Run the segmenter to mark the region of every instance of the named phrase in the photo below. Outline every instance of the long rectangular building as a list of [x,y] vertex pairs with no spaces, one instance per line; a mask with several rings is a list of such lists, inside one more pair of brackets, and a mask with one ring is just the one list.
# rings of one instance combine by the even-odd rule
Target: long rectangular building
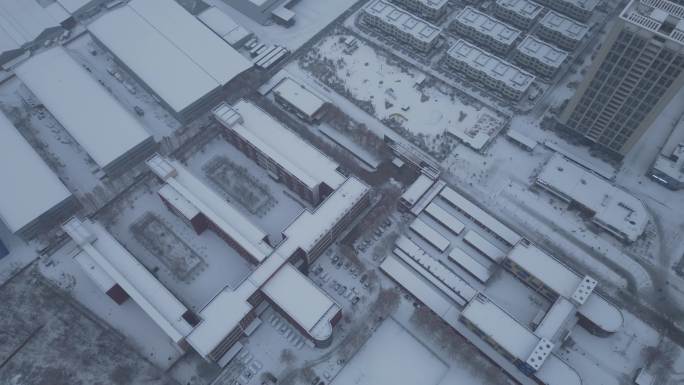
[[125,6],[112,10],[90,24],[88,28],[92,35],[116,57],[119,63],[125,67],[181,121],[187,122],[208,110],[219,101],[223,87],[252,66],[248,60],[173,0],[133,0]]
[[155,151],[156,144],[140,122],[127,110],[79,64],[62,47],[55,47],[37,54],[16,68],[15,73],[45,107],[106,174],[118,174],[127,170],[134,165],[142,161]]
[[4,182],[0,188],[0,218],[12,233],[17,234],[25,239],[29,239],[50,228],[57,225],[62,220],[73,214],[78,205],[77,201],[61,181],[16,129],[4,114],[0,112],[0,180]]
[[552,353],[555,346],[551,341],[537,336],[484,295],[479,293],[466,307],[460,315],[460,321],[476,334],[482,338],[498,352],[514,364],[524,373],[537,379],[540,383],[552,385],[580,385],[582,381],[577,372]]
[[255,160],[257,164],[266,169],[276,179],[283,183],[300,196],[312,204],[317,205],[345,181],[345,177],[337,171],[338,164],[307,143],[296,134],[269,115],[251,103],[243,100],[231,106],[224,102],[213,110],[213,114],[217,121],[224,127],[228,140],[244,153]]
[[503,266],[524,282],[551,300],[556,301],[559,297],[563,297],[574,304],[580,317],[580,323],[591,332],[598,335],[608,335],[617,331],[623,325],[623,316],[620,310],[614,305],[606,300],[595,291],[598,282],[591,277],[580,275],[536,246],[524,240],[517,244],[509,253],[503,261]]
[[571,51],[577,48],[588,32],[588,26],[565,16],[549,10],[541,19],[537,31],[538,36],[544,40],[560,47],[566,50]]
[[438,19],[446,14],[446,9],[448,4],[448,0],[391,0],[395,3],[428,19]]
[[515,26],[522,29],[529,29],[539,17],[544,8],[540,5],[530,0],[497,0],[493,5],[494,14],[499,18],[510,23]]
[[363,21],[372,27],[376,28],[419,51],[425,53],[430,51],[436,45],[442,29],[384,0],[372,0],[363,9]]
[[568,56],[568,54],[552,45],[546,43],[529,34],[522,42],[517,45],[514,54],[514,60],[520,65],[544,78],[550,78],[554,76],[565,62]]
[[528,89],[535,79],[533,75],[513,65],[502,59],[492,55],[460,38],[454,45],[450,47],[445,58],[446,63],[456,70],[464,72],[468,77],[477,81],[488,88],[498,91],[505,97],[515,100],[519,100]]
[[267,234],[255,225],[247,218],[177,161],[165,159],[158,154],[147,161],[150,168],[165,184],[158,192],[161,198],[169,208],[184,219],[188,221],[198,234],[209,228],[213,230],[242,255],[253,263],[257,264],[262,262],[273,252],[273,248],[269,245]]
[[547,6],[572,18],[586,23],[590,18],[594,10],[601,0],[537,0]]
[[455,29],[458,33],[480,44],[484,45],[499,54],[504,54],[510,50],[519,38],[521,34],[520,30],[510,26],[486,14],[471,6],[467,6],[457,15],[452,24],[451,28]]
[[578,204],[591,214],[594,223],[624,242],[634,242],[642,235],[649,221],[649,214],[643,202],[631,194],[598,175],[557,153],[547,163],[536,178],[535,183],[546,190],[566,201]]

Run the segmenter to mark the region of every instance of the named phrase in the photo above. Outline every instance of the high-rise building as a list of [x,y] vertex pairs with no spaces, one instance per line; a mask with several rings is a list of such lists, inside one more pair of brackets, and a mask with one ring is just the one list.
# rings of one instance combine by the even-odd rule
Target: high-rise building
[[684,7],[666,0],[632,0],[624,10],[603,44],[585,78],[558,119],[563,128],[572,131],[620,156],[624,156],[643,134],[684,83]]

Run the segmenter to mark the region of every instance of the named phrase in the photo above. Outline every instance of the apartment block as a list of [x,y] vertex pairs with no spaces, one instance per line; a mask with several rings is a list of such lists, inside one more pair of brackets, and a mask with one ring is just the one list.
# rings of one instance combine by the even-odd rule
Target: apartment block
[[572,19],[552,11],[550,11],[541,19],[536,33],[541,39],[558,46],[566,50],[571,51],[577,48],[586,35],[589,29],[586,25],[577,22]]
[[448,0],[391,0],[396,4],[401,6],[428,19],[432,19],[433,20],[438,19],[445,15],[448,2]]
[[442,29],[384,0],[373,0],[363,9],[363,21],[368,25],[402,42],[423,53],[429,52],[436,45]]
[[519,30],[484,13],[470,6],[462,10],[456,17],[450,27],[459,34],[464,36],[478,44],[486,47],[499,54],[504,54],[510,50],[519,38],[521,34]]
[[567,59],[568,54],[565,52],[530,35],[525,38],[516,48],[513,56],[516,63],[544,78],[550,78],[554,76]]
[[539,0],[543,5],[547,6],[572,18],[584,22],[589,20],[597,5],[599,4],[600,0]]
[[497,0],[492,6],[493,11],[495,16],[521,29],[529,29],[539,17],[544,7],[530,0]]

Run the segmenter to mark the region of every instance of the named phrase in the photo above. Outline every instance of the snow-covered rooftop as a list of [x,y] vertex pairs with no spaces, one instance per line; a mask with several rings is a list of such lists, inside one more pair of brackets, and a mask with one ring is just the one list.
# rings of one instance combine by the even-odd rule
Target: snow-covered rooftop
[[0,52],[18,48],[36,39],[45,30],[51,28],[59,27],[62,20],[57,19],[44,7],[40,5],[38,1],[34,0],[4,0],[0,2]]
[[506,45],[511,45],[517,40],[521,32],[517,29],[486,14],[471,6],[467,6],[458,14],[454,20],[459,23],[474,29],[474,30]]
[[553,341],[557,341],[564,336],[563,333],[569,327],[574,326],[577,310],[575,306],[568,300],[563,297],[559,297],[548,311],[540,323],[534,331],[537,336]]
[[[539,280],[560,296],[572,300],[578,288],[583,285],[585,278],[579,275],[574,271],[543,251],[533,244],[525,242],[520,242],[510,251],[507,257],[526,272]],[[619,329],[622,325],[623,319],[621,311],[592,290],[584,294],[580,301],[575,300],[579,312],[606,331],[613,332]]]
[[569,39],[577,41],[582,40],[588,31],[588,26],[578,22],[570,18],[550,10],[542,18],[539,23],[548,29],[559,33]]
[[323,183],[336,190],[345,180],[344,176],[337,171],[338,164],[326,156],[258,107],[242,99],[232,107],[224,103],[213,110],[214,116],[221,122],[265,154],[271,159],[312,189]]
[[405,203],[409,207],[413,207],[418,200],[426,193],[435,182],[435,181],[423,174],[420,174],[416,180],[412,183],[402,195],[401,198]]
[[596,7],[601,0],[560,0],[558,1],[563,2],[578,8],[586,10],[591,11]]
[[429,43],[438,37],[442,29],[384,0],[372,0],[363,10],[369,14],[381,18],[385,22],[406,33],[410,34],[417,39]]
[[523,41],[519,43],[516,49],[521,53],[534,59],[548,66],[557,68],[561,66],[567,58],[568,54],[552,45],[546,43],[529,34]]
[[7,226],[11,232],[15,233],[62,202],[71,197],[71,193],[18,131],[4,114],[0,112],[0,181],[4,181],[0,190],[0,218]]
[[369,190],[368,186],[358,179],[354,177],[350,177],[334,192],[321,203],[314,212],[306,211],[302,212],[282,233],[288,238],[277,248],[277,252],[287,259],[299,246],[304,252],[309,252],[318,241],[329,232],[348,211],[358,203],[361,199],[365,197]]
[[[164,159],[161,155],[156,155],[147,161],[150,168],[169,186],[183,199],[174,199],[170,201],[171,205],[177,202],[180,212],[191,211],[193,206],[203,214],[222,231],[227,234],[259,262],[263,261],[273,250],[266,240],[268,235],[229,203],[177,161]],[[169,169],[173,170],[170,174]]]
[[621,19],[664,37],[681,45],[684,45],[684,6],[667,0],[632,0],[620,15]]
[[210,92],[225,84],[252,66],[249,61],[173,0],[133,0],[125,6],[108,12],[88,26],[90,32],[112,52],[150,88],[176,112],[182,111]]
[[77,12],[90,4],[95,2],[95,0],[57,0],[58,3],[68,12],[72,14]]
[[234,45],[250,36],[251,32],[246,29],[227,14],[217,7],[211,6],[197,15],[197,18],[200,20],[229,44]]
[[420,218],[415,218],[413,222],[410,225],[410,229],[413,231],[441,252],[446,251],[450,244],[449,240],[447,239]]
[[62,226],[66,232],[79,247],[84,252],[114,281],[155,321],[174,342],[179,342],[192,330],[192,326],[186,322],[183,316],[188,310],[179,300],[100,224],[89,220],[81,221],[77,218],[73,218]]
[[593,220],[598,224],[614,233],[616,232],[630,241],[635,241],[644,231],[649,219],[649,215],[642,201],[620,188],[613,185],[607,180],[573,162],[559,154],[555,154],[547,163],[537,177],[537,183],[557,194],[559,193],[568,198],[580,204],[595,213]]
[[478,47],[460,38],[455,44],[450,47],[447,53],[450,57],[461,62],[493,79],[500,81],[510,88],[523,92],[528,89],[534,80],[535,76],[521,69],[502,59],[497,57]]
[[434,9],[439,9],[446,5],[447,4],[449,0],[415,0],[418,2],[422,4],[427,7]]
[[90,76],[88,72],[69,55],[66,50],[60,47],[55,47],[37,54],[16,68],[15,72],[20,79],[99,166],[104,169],[144,141],[150,140],[150,136],[142,125],[134,117],[132,113],[119,104],[117,100]]
[[332,333],[332,319],[341,309],[339,305],[320,289],[313,284],[310,280],[290,264],[285,264],[275,275],[268,280],[261,290],[283,311],[293,320],[313,337],[319,340],[327,340]]
[[314,116],[320,109],[324,107],[327,101],[318,95],[297,82],[288,77],[282,80],[273,90],[273,93],[281,97],[308,116]]
[[537,17],[544,8],[540,5],[530,0],[497,0],[496,4],[501,7],[509,10],[527,19],[533,19]]

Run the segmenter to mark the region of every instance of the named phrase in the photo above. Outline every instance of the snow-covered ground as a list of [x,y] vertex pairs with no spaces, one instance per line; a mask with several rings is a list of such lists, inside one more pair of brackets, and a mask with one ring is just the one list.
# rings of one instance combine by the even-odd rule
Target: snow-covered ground
[[482,148],[496,136],[504,126],[505,118],[477,101],[458,94],[455,89],[439,81],[433,81],[424,73],[385,56],[374,48],[357,39],[357,48],[349,50],[344,40],[354,38],[349,35],[339,35],[333,34],[325,38],[300,61],[300,65],[331,87],[344,90],[347,96],[367,105],[378,119],[390,121],[405,128],[411,135],[425,137],[428,146],[437,151],[448,132],[477,149]]

